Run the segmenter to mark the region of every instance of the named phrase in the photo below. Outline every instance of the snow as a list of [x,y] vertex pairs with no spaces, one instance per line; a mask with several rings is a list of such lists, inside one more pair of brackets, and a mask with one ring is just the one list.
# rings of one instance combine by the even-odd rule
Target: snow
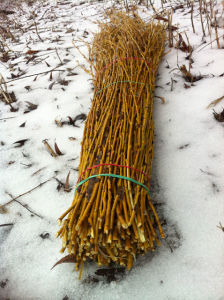
[[[156,95],[165,98],[165,104],[161,104],[160,99],[155,98],[155,157],[153,166],[152,197],[159,204],[158,209],[160,216],[164,223],[166,238],[155,252],[138,258],[132,270],[116,281],[107,283],[98,276],[99,283],[88,282],[89,276],[94,276],[98,266],[94,263],[85,264],[83,278],[80,282],[72,264],[62,264],[51,270],[53,264],[63,256],[59,252],[62,242],[54,237],[58,229],[57,219],[70,205],[73,197],[74,187],[78,177],[79,156],[84,124],[82,120],[77,121],[78,128],[67,124],[60,127],[54,121],[69,122],[68,115],[74,119],[79,114],[88,114],[93,94],[91,78],[81,67],[89,68],[88,64],[73,45],[73,41],[86,56],[89,50],[78,40],[82,37],[86,42],[91,43],[93,35],[98,29],[96,22],[104,19],[103,13],[108,8],[113,7],[113,2],[92,2],[81,4],[81,1],[50,1],[36,2],[31,6],[23,4],[18,6],[15,14],[9,16],[11,27],[14,19],[21,28],[10,29],[18,41],[14,42],[9,38],[5,40],[11,51],[9,61],[0,62],[0,72],[7,82],[8,90],[15,93],[17,101],[11,105],[19,111],[10,112],[10,107],[0,100],[0,205],[4,204],[12,199],[36,187],[30,192],[7,205],[5,213],[0,212],[0,299],[20,300],[25,299],[108,299],[211,300],[224,300],[224,233],[219,226],[224,223],[224,205],[223,201],[224,185],[224,126],[213,118],[212,108],[207,108],[211,101],[223,96],[223,81],[224,53],[214,41],[211,48],[209,35],[202,39],[202,33],[197,1],[194,10],[194,22],[196,33],[192,32],[189,8],[175,9],[173,16],[173,24],[177,25],[185,41],[185,31],[194,50],[192,54],[193,63],[191,71],[193,75],[203,75],[202,79],[192,84],[184,80],[178,67],[184,64],[188,67],[187,54],[175,48],[168,48],[159,68]],[[50,155],[43,142],[45,139],[53,149],[55,141],[63,154],[55,158]],[[147,20],[153,11],[140,4],[137,12]],[[57,180],[64,184],[70,170],[70,192],[65,192]],[[28,50],[38,50],[35,58],[28,63]],[[28,106],[27,101],[37,105],[36,109],[24,114]],[[24,76],[31,76],[14,80],[11,74],[15,75],[24,70]],[[217,113],[223,110],[223,101],[213,107]],[[217,2],[218,18],[221,18],[222,9],[221,2]],[[29,139],[20,147],[14,142],[25,139]],[[35,29],[33,16],[36,20],[39,38]],[[213,29],[211,40],[215,40],[215,34]],[[32,75],[41,72],[49,72],[36,76]],[[219,35],[223,35],[223,29],[219,28]],[[156,5],[160,9],[160,0]],[[25,128],[19,126],[25,122]],[[122,4],[115,4],[121,9]],[[223,48],[223,40],[219,40]],[[172,4],[168,1],[167,8]],[[14,225],[1,226],[10,223]]]

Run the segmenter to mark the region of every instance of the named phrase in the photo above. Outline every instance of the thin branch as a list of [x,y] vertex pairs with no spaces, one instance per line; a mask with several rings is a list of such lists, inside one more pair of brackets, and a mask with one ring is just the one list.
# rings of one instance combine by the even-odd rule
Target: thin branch
[[202,9],[202,0],[199,0],[199,4],[200,16],[201,24],[203,33],[203,37],[205,37],[205,31],[203,22]]
[[[213,43],[213,42],[217,40],[217,38],[215,38],[215,39],[211,41],[211,42],[207,44],[197,51],[197,53],[204,49],[206,47]],[[217,37],[220,38],[224,35],[220,35],[220,36]]]
[[[12,199],[8,204],[12,202],[13,201],[14,201],[20,205],[33,214],[42,219],[43,219],[43,216],[40,215],[36,213],[32,210],[31,209],[27,204],[24,204],[19,201],[15,199]],[[9,193],[7,191],[6,194],[10,196],[12,198],[14,197]],[[5,203],[4,207],[6,205]]]
[[22,77],[16,78],[12,80],[6,82],[4,83],[8,83],[18,80],[23,79],[34,76],[45,74],[55,71],[61,71],[63,72],[67,70],[55,70],[59,67],[58,66],[50,70],[42,72],[29,75],[24,76]]
[[56,47],[55,46],[55,50],[58,58],[61,64],[62,66],[63,64],[63,63],[59,55]]
[[7,205],[12,202],[25,195],[40,187],[51,180],[53,178],[55,177],[53,177],[43,182],[31,189],[26,192],[23,193],[14,198],[6,203],[1,206],[3,206]]
[[49,9],[47,8],[43,14],[39,19],[39,21],[42,20],[42,19],[46,13]]
[[15,225],[13,224],[15,223],[8,223],[6,224],[0,224],[0,227],[11,226]]
[[32,174],[31,176],[33,176],[37,174],[41,171],[47,167],[42,167],[44,168],[41,168]]
[[37,25],[34,19],[34,22],[36,33],[40,41],[43,42],[42,38],[40,37],[37,27]]
[[193,33],[195,33],[195,29],[193,19],[194,5],[194,1],[191,6],[191,23],[192,25]]
[[8,117],[0,119],[0,121],[10,119],[17,118],[15,117]]

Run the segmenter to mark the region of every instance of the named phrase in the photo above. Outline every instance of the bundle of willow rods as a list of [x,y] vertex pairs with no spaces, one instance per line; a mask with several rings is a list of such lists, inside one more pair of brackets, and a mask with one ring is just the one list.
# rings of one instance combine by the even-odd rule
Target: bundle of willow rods
[[124,13],[119,12],[111,15],[108,23],[100,24],[100,32],[96,34],[90,53],[91,68],[94,75],[94,96],[85,126],[82,144],[79,171],[79,177],[72,206],[58,219],[62,225],[57,235],[63,239],[61,253],[67,248],[76,263],[76,271],[80,268],[82,272],[84,262],[88,259],[97,261],[99,265],[108,265],[113,262],[130,269],[137,255],[155,249],[155,244],[160,245],[159,236],[164,236],[157,214],[150,199],[149,192],[150,177],[153,157],[153,140],[154,136],[153,123],[153,94],[155,86],[155,78],[159,62],[163,53],[165,40],[165,31],[163,25],[151,22],[146,24],[138,15],[128,16]]

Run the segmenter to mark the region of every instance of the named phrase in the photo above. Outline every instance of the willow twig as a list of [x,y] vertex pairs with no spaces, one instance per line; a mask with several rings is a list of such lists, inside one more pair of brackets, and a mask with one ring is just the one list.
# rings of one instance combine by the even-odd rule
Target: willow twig
[[[85,124],[83,136],[79,169],[79,179],[72,205],[59,217],[59,223],[61,227],[57,234],[62,240],[62,253],[66,250],[74,255],[76,266],[76,270],[80,269],[80,279],[84,263],[87,258],[98,262],[98,265],[108,265],[113,262],[126,267],[129,271],[137,255],[152,251],[159,245],[159,238],[165,238],[158,217],[149,195],[149,187],[153,156],[154,125],[153,120],[153,99],[155,87],[156,74],[159,62],[163,55],[165,40],[165,26],[155,23],[146,23],[136,15],[132,17],[120,12],[110,15],[110,22],[99,24],[100,32],[94,36],[93,46],[89,49],[89,58],[83,55],[91,65],[91,72],[94,84],[94,95],[91,108]],[[170,33],[172,30],[172,12],[169,21]],[[170,40],[171,44],[173,38],[171,33]],[[163,97],[157,96],[163,101]]]

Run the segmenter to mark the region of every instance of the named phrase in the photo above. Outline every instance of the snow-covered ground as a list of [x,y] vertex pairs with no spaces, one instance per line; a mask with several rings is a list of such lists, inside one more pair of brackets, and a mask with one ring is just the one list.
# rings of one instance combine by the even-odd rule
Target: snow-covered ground
[[[224,233],[220,224],[224,223],[224,125],[213,117],[212,108],[207,108],[210,102],[224,95],[223,81],[224,59],[223,38],[219,39],[221,49],[217,49],[216,41],[209,45],[210,41],[215,39],[214,27],[210,38],[206,27],[206,35],[203,40],[198,3],[194,4],[194,18],[195,34],[192,29],[190,9],[185,1],[174,4],[168,1],[163,5],[170,9],[173,5],[173,22],[187,43],[186,34],[193,49],[192,56],[176,48],[167,48],[159,70],[156,95],[165,98],[165,104],[155,97],[155,158],[153,167],[152,196],[157,205],[166,235],[161,247],[154,252],[138,258],[132,270],[123,276],[116,274],[117,280],[107,283],[105,278],[95,274],[98,266],[94,263],[87,264],[84,269],[83,278],[80,282],[72,264],[62,264],[51,270],[53,264],[63,256],[59,252],[62,242],[54,237],[58,229],[57,218],[71,205],[75,183],[78,177],[79,156],[85,118],[90,108],[93,89],[91,78],[82,68],[89,68],[88,64],[73,43],[88,57],[88,48],[80,39],[90,44],[97,29],[96,21],[103,20],[106,9],[115,5],[121,9],[122,5],[111,2],[86,3],[69,0],[65,1],[36,1],[33,5],[19,5],[13,7],[14,13],[8,15],[8,20],[4,18],[5,13],[0,14],[0,72],[7,83],[7,92],[3,83],[1,89],[16,99],[11,108],[0,100],[0,299],[62,299],[85,299],[198,300],[224,300]],[[202,76],[201,80],[190,83],[184,79],[180,70],[182,64],[188,67],[191,62],[191,73],[197,77]],[[154,12],[150,6],[138,5],[138,12],[147,21]],[[55,151],[55,142],[63,155],[51,156],[45,142]],[[216,7],[218,11],[217,18],[222,16],[221,0]],[[214,108],[219,114],[223,108],[223,101]],[[218,35],[223,36],[223,28],[218,28]],[[162,12],[159,0],[155,8]],[[65,182],[69,172],[69,186]],[[75,118],[75,126],[71,125]]]

